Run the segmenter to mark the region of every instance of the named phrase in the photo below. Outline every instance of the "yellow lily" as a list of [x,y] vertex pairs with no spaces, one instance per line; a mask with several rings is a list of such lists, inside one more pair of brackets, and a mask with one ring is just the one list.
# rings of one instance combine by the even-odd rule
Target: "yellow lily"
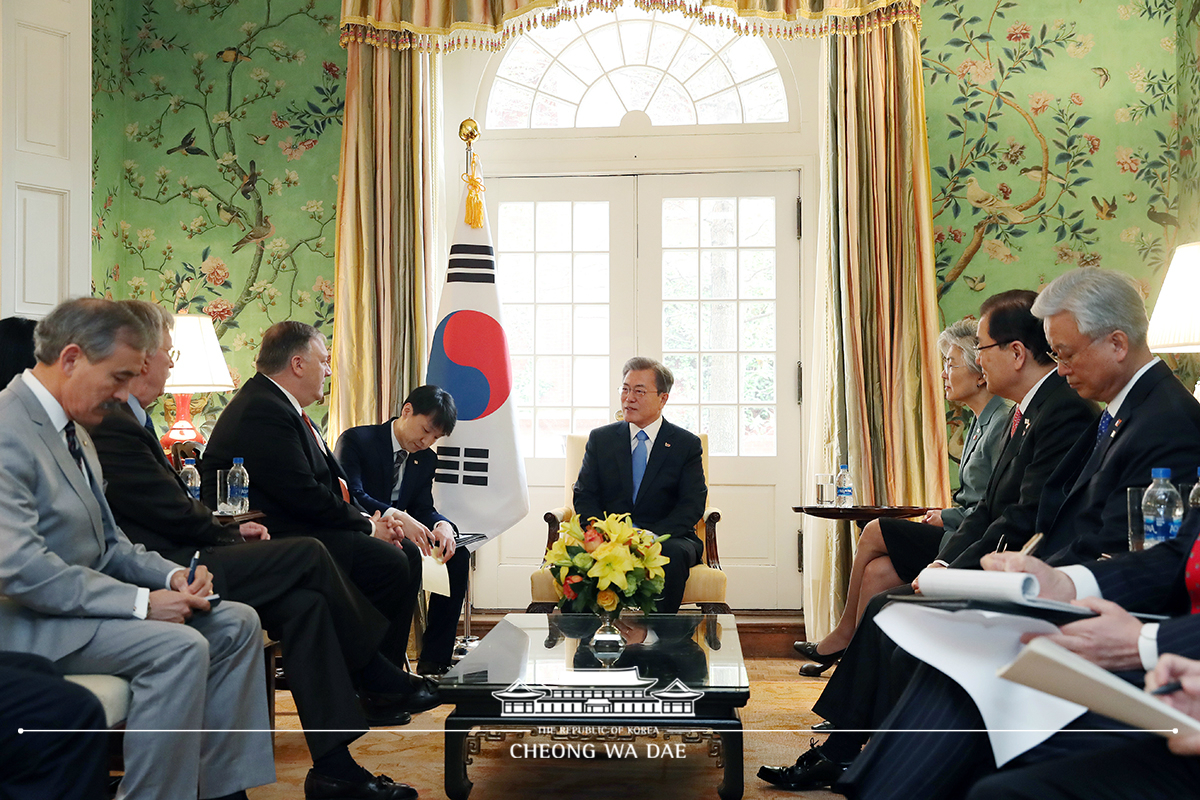
[[624,590],[628,588],[627,574],[636,567],[633,556],[628,547],[614,542],[609,542],[599,547],[591,554],[596,563],[588,571],[588,576],[597,578],[597,589],[602,590],[608,589],[611,585],[615,585]]
[[643,546],[638,548],[641,554],[644,568],[645,566],[647,581],[657,577],[665,576],[665,572],[661,567],[670,562],[670,558],[661,554],[662,547],[661,542],[655,541],[647,546]]

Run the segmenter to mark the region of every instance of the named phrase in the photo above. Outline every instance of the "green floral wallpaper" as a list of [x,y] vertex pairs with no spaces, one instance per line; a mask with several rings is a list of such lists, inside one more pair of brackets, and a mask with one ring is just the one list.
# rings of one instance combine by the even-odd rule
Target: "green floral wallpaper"
[[[93,292],[108,297],[149,299],[181,312],[211,315],[236,383],[253,374],[253,360],[262,331],[278,320],[298,319],[328,330],[332,327],[335,214],[346,57],[337,40],[338,0],[93,0],[94,157]],[[214,421],[224,395],[193,397],[198,423]],[[169,396],[165,416],[174,419]]]

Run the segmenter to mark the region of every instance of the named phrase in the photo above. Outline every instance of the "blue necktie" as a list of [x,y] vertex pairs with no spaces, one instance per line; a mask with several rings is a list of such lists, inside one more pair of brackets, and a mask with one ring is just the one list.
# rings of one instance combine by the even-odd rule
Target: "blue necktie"
[[1100,418],[1096,439],[1096,444],[1100,444],[1099,443],[1108,430],[1113,418],[1106,409],[1102,414]]
[[151,418],[147,415],[144,425],[145,429],[154,437],[157,439],[156,431],[155,427]]
[[635,503],[645,471],[648,457],[646,443],[649,437],[643,429],[636,434],[637,443],[632,452],[632,471],[633,499]]

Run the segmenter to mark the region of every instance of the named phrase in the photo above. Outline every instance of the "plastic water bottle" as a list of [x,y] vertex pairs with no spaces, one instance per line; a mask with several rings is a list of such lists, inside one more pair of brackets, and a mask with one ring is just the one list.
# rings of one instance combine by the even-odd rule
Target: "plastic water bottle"
[[1152,472],[1153,481],[1144,494],[1142,506],[1144,525],[1144,548],[1148,549],[1178,535],[1184,511],[1182,499],[1170,480],[1171,469],[1155,468]]
[[243,458],[233,458],[233,465],[228,474],[229,501],[234,514],[241,514],[249,511],[249,503],[248,499],[249,483],[248,473],[243,464]]
[[189,494],[193,499],[200,500],[201,492],[201,477],[195,465],[195,459],[189,458],[184,460],[184,466],[179,475],[187,488]]
[[1192,489],[1189,495],[1188,502],[1188,506],[1192,508],[1196,508],[1200,507],[1200,467],[1197,471],[1198,480],[1196,485]]
[[836,494],[836,507],[851,507],[855,505],[854,496],[854,487],[846,464],[841,464],[835,480]]

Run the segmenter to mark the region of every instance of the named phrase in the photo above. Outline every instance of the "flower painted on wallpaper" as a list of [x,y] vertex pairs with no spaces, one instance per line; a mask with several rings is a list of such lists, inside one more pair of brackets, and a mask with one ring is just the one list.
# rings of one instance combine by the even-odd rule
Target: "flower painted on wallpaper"
[[1137,226],[1132,226],[1123,230],[1120,235],[1120,240],[1127,243],[1134,243],[1138,241],[1141,235],[1141,229]]
[[1180,119],[1178,113],[1172,112],[1168,119],[1168,123],[1169,127],[1173,130],[1179,130],[1180,124]]
[[311,300],[311,293],[306,291],[297,291],[296,298],[296,304],[300,307],[305,307]]
[[1017,258],[1005,244],[997,239],[992,239],[983,242],[982,247],[983,251],[991,258],[1007,264],[1015,262]]
[[155,229],[151,228],[138,229],[137,235],[139,247],[145,247],[148,243],[156,240]]
[[269,43],[268,47],[273,53],[278,54],[283,53],[286,49],[286,45],[282,40],[276,39]]
[[1095,44],[1094,34],[1087,34],[1078,37],[1067,45],[1066,50],[1067,55],[1072,58],[1081,59],[1085,57],[1093,48]]
[[266,247],[270,252],[277,255],[283,253],[288,247],[288,242],[286,238],[278,237],[270,242]]
[[1084,134],[1084,138],[1088,145],[1088,150],[1089,154],[1094,154],[1099,150],[1101,143],[1100,137],[1090,134]]
[[221,157],[216,160],[218,165],[222,167],[227,167],[233,164],[236,160],[236,156],[230,151],[226,151]]
[[933,227],[934,239],[935,243],[942,243],[946,240],[946,235],[944,227],[940,225],[936,225]]
[[1002,158],[1008,163],[1014,165],[1018,164],[1025,157],[1026,145],[1017,142],[1015,138],[1010,136],[1007,141],[1007,148],[1004,152]]
[[303,64],[307,57],[305,50],[301,49],[296,51],[293,55],[293,59],[299,64]]
[[1033,115],[1039,115],[1047,110],[1050,104],[1054,99],[1054,95],[1049,92],[1043,91],[1029,95],[1030,105],[1030,110]]
[[1126,107],[1120,107],[1114,113],[1114,118],[1117,123],[1129,122],[1132,118],[1130,108]]
[[255,67],[249,74],[250,79],[259,82],[264,83],[269,80],[270,74],[267,70],[261,67]]
[[209,200],[213,199],[213,196],[207,188],[201,187],[193,190],[191,194],[193,199],[194,199],[202,204],[206,204]]
[[318,277],[313,287],[313,292],[320,292],[324,297],[327,302],[334,300],[334,286],[330,281],[323,277]]
[[156,169],[155,173],[156,177],[161,181],[159,182],[165,182],[166,177],[171,173],[170,169],[164,166],[161,166]]
[[1032,29],[1030,25],[1026,23],[1014,23],[1008,30],[1006,37],[1008,41],[1019,42],[1024,41],[1030,38]]
[[1126,147],[1117,147],[1115,153],[1116,162],[1122,173],[1136,173],[1140,167],[1141,162],[1139,158],[1134,155],[1132,148]]
[[280,118],[276,111],[271,111],[271,122],[276,128],[281,129],[288,128],[289,122]]
[[212,123],[217,126],[228,125],[233,119],[229,113],[225,111],[220,111],[212,117]]
[[1008,200],[1011,196],[1012,192],[1012,188],[1006,183],[1001,182],[998,186],[998,192],[1002,195],[1003,199]]
[[1074,264],[1077,260],[1079,254],[1072,250],[1070,246],[1066,244],[1059,244],[1054,247],[1056,255],[1056,264]]
[[163,84],[165,80],[164,76],[160,75],[151,75],[149,80],[152,86],[156,89],[161,89]]
[[223,322],[231,318],[234,313],[234,308],[227,300],[218,298],[205,305],[202,310],[212,318],[215,323]]
[[210,256],[201,263],[200,271],[205,277],[209,284],[216,286],[223,285],[229,278],[229,273],[226,265],[224,261],[214,256]]
[[289,136],[284,140],[278,143],[281,149],[286,156],[288,161],[298,160],[304,152],[311,149],[317,144],[317,140],[313,139],[309,139],[303,140],[293,145],[293,137]]
[[1081,254],[1077,262],[1079,267],[1096,267],[1100,265],[1101,261],[1101,256],[1099,253],[1091,252],[1092,253]]
[[1084,98],[1078,93],[1072,93],[1070,96],[1070,101],[1077,106],[1081,106],[1084,102]]
[[301,208],[301,210],[309,213],[312,218],[319,220],[323,214],[323,201],[319,200],[308,200]]
[[1166,53],[1174,53],[1176,49],[1176,42],[1174,37],[1167,36],[1169,37],[1163,37],[1160,41],[1160,46]]
[[132,160],[126,160],[123,162],[123,166],[126,172],[132,172],[137,170],[139,166],[138,163]]
[[253,33],[259,26],[257,22],[252,21],[247,21],[242,25],[240,29],[244,34],[248,35]]
[[126,138],[132,142],[139,132],[139,123],[135,121],[126,126],[125,131]]
[[208,59],[208,54],[203,52],[196,52],[192,55],[197,64],[201,64]]
[[134,293],[140,293],[145,290],[147,284],[145,278],[140,276],[135,276],[128,281],[127,283]]
[[960,79],[966,79],[977,84],[985,84],[991,81],[995,76],[995,72],[993,64],[989,61],[985,61],[969,59],[963,62],[960,66],[957,74]]
[[328,61],[324,61],[322,65],[323,69],[328,76],[337,81],[340,77],[340,69],[338,65]]
[[169,100],[169,107],[172,113],[178,113],[182,103],[182,97],[179,95],[172,95]]
[[949,233],[951,238],[957,243],[961,243],[964,237],[964,233],[962,230],[955,228],[951,228]]
[[197,216],[189,223],[180,222],[181,229],[186,233],[188,238],[191,238],[195,235],[203,231],[207,226],[207,222],[203,217]]
[[268,195],[282,195],[282,190],[284,185],[281,179],[276,178],[271,181],[270,187],[268,190]]
[[1117,8],[1118,17],[1122,20],[1129,20],[1134,12],[1135,8],[1133,5],[1119,5]]
[[230,376],[235,388],[235,389],[240,387],[242,383],[242,378],[238,369],[234,365],[229,365]]
[[1148,75],[1147,71],[1139,61],[1134,68],[1128,70],[1127,75],[1136,92],[1141,93],[1148,91]]
[[289,187],[299,186],[299,174],[294,170],[290,169],[286,169],[284,175],[284,184]]

